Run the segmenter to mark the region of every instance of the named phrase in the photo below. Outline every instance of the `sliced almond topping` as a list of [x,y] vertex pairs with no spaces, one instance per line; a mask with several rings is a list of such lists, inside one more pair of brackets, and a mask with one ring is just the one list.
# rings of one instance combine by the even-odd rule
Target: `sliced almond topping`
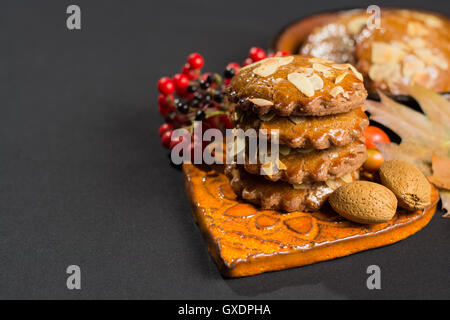
[[291,148],[289,146],[285,145],[279,145],[279,152],[284,156],[290,155],[289,154],[291,150]]
[[442,27],[443,24],[441,19],[433,15],[425,13],[418,12],[414,12],[414,17],[423,21],[427,26],[431,27],[438,28]]
[[280,160],[278,158],[278,169],[281,170],[286,170],[287,168],[285,164]]
[[302,154],[306,154],[314,151],[314,149],[312,148],[299,148],[295,149],[295,152]]
[[343,73],[337,76],[335,80],[335,84],[337,84],[341,82],[345,77],[348,73],[346,72]]
[[275,73],[279,66],[278,60],[274,58],[268,58],[263,61],[258,67],[253,70],[253,73],[257,75],[262,77],[266,77],[274,73]]
[[275,115],[275,113],[266,113],[268,114],[260,115],[259,116],[259,117],[262,121],[267,122],[265,121],[269,121],[273,119]]
[[377,64],[388,63],[397,63],[405,56],[405,52],[400,48],[389,44],[384,42],[374,42],[372,45],[371,59],[373,63]]
[[433,64],[437,66],[439,68],[443,70],[447,70],[448,68],[448,63],[446,59],[442,57],[438,56],[435,56],[433,59]]
[[315,74],[312,75],[312,76],[308,78],[312,84],[314,90],[321,90],[323,88],[324,84],[324,83],[322,79],[319,75]]
[[326,185],[333,190],[336,190],[339,186],[339,184],[335,181],[337,180],[328,180],[324,182],[326,183]]
[[385,72],[384,65],[378,64],[374,64],[370,66],[368,74],[371,80],[372,79],[374,81],[379,82],[384,80],[385,76]]
[[390,42],[390,45],[403,51],[407,51],[409,50],[408,46],[404,43],[400,41],[399,41],[394,40]]
[[332,67],[338,70],[346,70],[348,69],[348,65],[344,64],[333,64]]
[[433,64],[435,57],[433,53],[430,49],[426,48],[417,48],[419,49],[415,50],[415,54],[423,61],[427,64]]
[[295,73],[289,73],[287,77],[289,82],[290,82],[300,91],[305,95],[308,97],[310,97],[314,96],[314,89],[312,84],[308,78],[303,75],[299,73],[293,72]]
[[337,97],[339,94],[344,93],[344,89],[340,86],[337,86],[335,87],[330,90],[330,94],[334,97]]
[[289,119],[296,124],[299,124],[305,121],[305,118],[300,116],[289,116]]
[[407,55],[403,60],[402,74],[406,77],[411,77],[416,73],[421,73],[423,72],[425,68],[425,64],[419,59],[413,55]]
[[313,63],[331,63],[331,61],[324,59],[315,57],[311,57],[310,59],[309,57],[309,61]]
[[346,174],[340,178],[343,182],[347,183],[351,183],[353,180],[351,173],[348,173]]
[[361,81],[363,81],[363,77],[361,73],[352,65],[351,64],[347,64],[347,65],[352,71],[355,76]]
[[302,183],[303,184],[292,184],[292,187],[296,190],[304,190],[308,188],[308,186],[307,185]]
[[249,100],[250,101],[254,104],[260,106],[264,107],[265,106],[272,106],[273,104],[273,102],[265,99],[259,98],[254,98]]
[[312,66],[314,70],[315,70],[322,73],[329,73],[331,70],[331,68],[322,64],[318,63],[314,63]]
[[235,139],[232,144],[231,146],[227,144],[227,152],[231,152],[231,156],[233,156],[233,157],[245,151],[245,140],[244,142],[239,139]]
[[282,82],[286,80],[282,78],[277,78],[273,80],[273,83],[277,84]]
[[426,15],[426,17],[424,17],[424,21],[427,26],[435,28],[441,28],[443,25],[442,20],[434,16],[430,15]]
[[289,56],[285,57],[276,57],[276,59],[277,59],[280,66],[283,66],[291,63],[294,59],[294,57],[292,56]]
[[351,34],[358,34],[365,25],[366,25],[368,18],[364,16],[359,16],[361,17],[356,17],[350,20],[347,25],[347,28]]
[[269,161],[261,165],[261,169],[262,173],[269,176],[273,175],[274,171],[273,165],[272,162]]
[[233,121],[237,122],[240,118],[241,116],[240,112],[239,112],[236,110],[235,110],[232,115]]
[[421,23],[415,22],[408,22],[407,25],[407,34],[412,37],[419,36],[426,36],[429,34],[429,30],[422,25]]
[[238,73],[242,71],[258,65],[262,63],[265,60],[262,60],[255,62],[248,65],[244,66],[239,69]]
[[426,46],[426,42],[421,38],[417,37],[412,39],[408,42],[408,44],[411,48],[415,49],[419,48],[424,47]]

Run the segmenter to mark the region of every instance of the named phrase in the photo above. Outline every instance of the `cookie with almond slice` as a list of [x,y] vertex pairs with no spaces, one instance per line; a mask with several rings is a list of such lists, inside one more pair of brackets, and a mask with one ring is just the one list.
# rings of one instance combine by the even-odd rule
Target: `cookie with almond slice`
[[225,173],[229,179],[231,188],[239,197],[264,209],[278,210],[288,212],[299,211],[310,212],[319,210],[332,192],[341,186],[359,179],[359,171],[354,171],[344,178],[340,178],[323,182],[318,182],[311,184],[292,185],[282,181],[273,182],[267,180],[260,176],[256,175],[248,174],[242,167],[234,165],[227,165],[225,168]]
[[242,68],[233,78],[230,85],[227,89],[227,93],[231,101],[237,104],[243,109],[252,111],[257,114],[262,115],[272,112],[280,116],[322,116],[347,112],[361,106],[367,97],[367,93],[364,87],[362,75],[351,64],[337,64],[331,61],[306,56],[295,55],[282,57],[271,57]]
[[[361,167],[366,158],[366,148],[363,142],[357,140],[352,143],[342,147],[335,147],[323,150],[307,149],[290,149],[288,153],[280,149],[278,169],[273,173],[264,175],[265,178],[271,181],[276,181],[281,180],[292,184],[311,183],[319,181],[334,180]],[[257,175],[262,173],[263,166],[260,162],[253,164],[247,159],[244,168],[249,173]]]
[[287,117],[271,116],[271,113],[262,116],[258,116],[250,112],[241,112],[239,107],[235,107],[235,112],[236,116],[234,120],[235,126],[244,130],[251,129],[267,129],[267,138],[270,138],[270,132],[277,129],[279,133],[279,143],[287,146],[291,148],[304,148],[325,149],[334,146],[344,146],[362,137],[365,129],[368,125],[369,121],[362,107],[354,109],[348,113],[319,117],[305,117],[295,116]]

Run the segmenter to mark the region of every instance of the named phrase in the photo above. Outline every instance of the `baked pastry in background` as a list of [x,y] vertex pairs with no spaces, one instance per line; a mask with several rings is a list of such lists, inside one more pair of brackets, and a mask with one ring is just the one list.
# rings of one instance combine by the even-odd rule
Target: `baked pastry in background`
[[316,28],[306,41],[300,50],[301,54],[307,54],[322,58],[332,58],[342,63],[354,63],[357,68],[364,75],[366,88],[372,93],[378,89],[393,95],[408,95],[405,87],[415,83],[437,92],[445,93],[450,91],[450,78],[449,74],[450,60],[450,19],[437,14],[414,10],[398,9],[382,9],[379,28],[372,28],[366,25],[370,15],[361,10],[344,13],[335,20],[323,26]]
[[300,50],[301,54],[332,60],[338,63],[355,63],[355,54],[357,38],[363,28],[365,27],[370,15],[364,11],[359,9],[347,11],[340,13],[335,20],[322,26],[315,28],[303,45]]

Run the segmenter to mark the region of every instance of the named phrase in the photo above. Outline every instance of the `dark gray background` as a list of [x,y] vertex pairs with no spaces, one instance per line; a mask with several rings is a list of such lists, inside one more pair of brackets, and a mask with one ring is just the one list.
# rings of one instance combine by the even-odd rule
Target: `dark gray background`
[[[161,147],[157,130],[162,121],[156,108],[156,82],[159,77],[178,72],[187,55],[195,50],[205,55],[207,70],[221,71],[228,61],[243,61],[251,45],[267,47],[275,33],[284,25],[301,16],[330,8],[364,6],[385,2],[331,1],[93,1],[3,1],[0,6],[0,155],[0,298],[187,298],[191,299],[268,298],[299,299],[322,298],[450,298],[449,250],[450,246],[450,220],[442,219],[439,211],[427,227],[414,236],[397,244],[314,265],[241,279],[223,280],[209,256],[199,229],[194,224],[184,190],[182,173],[170,166],[166,151]],[[82,31],[69,31],[66,27],[66,7],[74,2],[82,8]],[[423,6],[441,12],[450,13],[448,1],[390,1],[390,5],[417,7]],[[369,291],[366,287],[366,268],[373,263],[382,268],[382,291]],[[82,271],[82,291],[66,290],[66,266],[78,264]]]

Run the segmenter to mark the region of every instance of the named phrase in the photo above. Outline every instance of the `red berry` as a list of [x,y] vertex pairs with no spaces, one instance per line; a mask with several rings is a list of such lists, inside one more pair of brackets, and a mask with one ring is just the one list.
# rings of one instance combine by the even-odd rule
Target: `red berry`
[[158,105],[162,107],[166,107],[167,105],[167,97],[165,95],[161,94],[159,94],[158,99]]
[[158,97],[158,105],[164,108],[169,107],[173,105],[173,100],[174,102],[173,96],[171,95],[166,96],[162,94],[161,93]]
[[162,116],[166,116],[169,112],[175,111],[175,107],[171,106],[167,105],[169,106],[163,107],[159,106],[159,111]]
[[171,140],[170,145],[170,150],[172,150],[175,146],[183,141],[183,136],[179,136],[181,137],[178,137],[178,139]]
[[210,127],[211,128],[216,128],[218,127],[217,116],[212,116],[214,117],[210,117],[206,120],[208,124]]
[[207,73],[203,73],[201,76],[201,80],[205,81],[207,80],[209,75],[211,75],[211,72],[205,72]]
[[289,53],[284,51],[277,51],[275,54],[275,56],[285,56],[289,55]]
[[253,63],[255,62],[250,58],[246,58],[244,61],[243,66],[246,66]]
[[173,131],[171,130],[167,130],[169,131],[164,132],[162,136],[161,135],[161,140],[162,144],[164,147],[169,148],[170,146],[172,133]]
[[231,121],[227,115],[222,114],[222,115],[219,116],[219,120],[223,127],[223,128],[228,129],[232,129],[234,127]]
[[232,68],[236,70],[237,72],[240,68],[240,65],[238,63],[232,62],[230,63],[225,67],[228,68]]
[[189,75],[191,70],[191,67],[189,63],[185,63],[182,68],[181,73],[187,75]]
[[199,70],[192,70],[192,69],[189,63],[186,63],[182,68],[181,73],[185,75],[190,79],[188,80],[193,80],[197,78],[198,76]]
[[191,67],[191,69],[198,69],[204,66],[204,58],[198,53],[193,53],[189,55],[187,61]]
[[166,77],[162,77],[158,82],[158,89],[160,92],[161,93],[165,95],[169,95],[173,93],[175,89],[174,83],[173,82],[170,78]]
[[166,116],[171,110],[171,108],[167,106],[165,107],[164,107],[160,105],[159,105],[158,109],[160,114],[163,116]]
[[248,57],[251,58],[254,62],[259,61],[266,58],[266,53],[262,48],[256,47],[252,47],[249,52],[249,53]]
[[159,132],[160,138],[166,131],[171,130],[173,129],[173,125],[168,123],[165,123],[161,125],[159,129]]
[[173,76],[173,80],[177,92],[185,92],[187,88],[189,85],[189,77],[184,74],[183,74],[178,73]]

